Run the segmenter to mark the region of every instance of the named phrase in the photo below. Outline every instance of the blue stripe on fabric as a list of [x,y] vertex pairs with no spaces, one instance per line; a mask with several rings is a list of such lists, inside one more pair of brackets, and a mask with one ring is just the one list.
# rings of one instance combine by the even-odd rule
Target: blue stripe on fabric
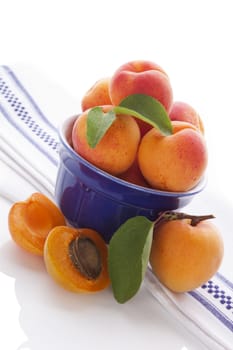
[[31,105],[33,106],[37,113],[46,124],[52,129],[56,132],[57,130],[55,126],[51,123],[43,113],[30,94],[22,84],[19,80],[14,72],[8,66],[4,65],[2,67],[5,71],[12,79],[24,95],[27,97],[28,101],[30,101]]
[[201,295],[196,291],[192,291],[188,293],[193,297],[199,302],[210,312],[219,320],[231,331],[233,332],[233,323],[231,319],[230,319],[222,312],[211,302],[207,300]]
[[16,130],[17,130],[31,143],[42,153],[56,166],[58,166],[58,161],[54,158],[47,152],[41,147],[40,146],[37,142],[35,142],[33,138],[28,136],[22,129],[18,128],[16,123],[14,121],[12,117],[8,114],[4,108],[0,105],[0,110],[5,118],[10,122],[10,124],[14,126]]
[[[43,154],[56,166],[58,166],[58,160],[54,157],[48,152],[44,149],[36,142],[34,137],[31,137],[21,128],[17,124],[12,116],[5,110],[3,106],[0,105],[0,109],[3,115],[14,128],[19,132]],[[46,145],[51,146],[53,150],[57,152],[57,148],[58,142],[46,131],[34,120],[26,110],[27,109],[23,106],[28,119],[30,118],[30,125],[29,127],[31,132],[33,133],[32,136],[38,136]],[[24,95],[30,103],[35,111],[40,118],[44,122],[51,128],[57,132],[56,128],[52,125],[44,115],[34,100],[19,81],[15,74],[6,66],[2,66],[6,72],[7,72],[11,79],[13,79],[16,86],[20,88],[20,93]],[[11,94],[15,96],[16,94],[9,89]],[[37,133],[33,132],[33,129],[40,131]],[[17,100],[20,101],[20,97],[16,96]],[[0,80],[5,83],[3,79]],[[10,103],[7,99],[6,102]],[[23,105],[21,101],[19,103]],[[20,117],[19,113],[17,117]],[[27,124],[27,121],[24,123]],[[8,87],[6,83],[7,89]],[[34,126],[34,128],[31,127]]]

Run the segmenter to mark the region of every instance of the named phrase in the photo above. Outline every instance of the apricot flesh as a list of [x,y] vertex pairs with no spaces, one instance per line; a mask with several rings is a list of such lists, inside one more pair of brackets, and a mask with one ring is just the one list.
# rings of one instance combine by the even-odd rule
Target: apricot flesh
[[[84,111],[76,120],[72,132],[72,141],[74,150],[80,155],[92,164],[105,171],[113,175],[117,175],[127,170],[133,163],[136,157],[138,147],[140,139],[140,133],[139,128],[134,118],[129,115],[117,115],[116,119],[107,131],[95,148],[91,148],[88,143],[86,133],[87,135],[87,117],[88,111]],[[101,106],[104,113],[108,112],[113,106]]]
[[208,156],[205,140],[203,136],[194,125],[186,122],[176,121],[172,121],[173,133],[168,136],[163,136],[155,127],[145,134],[140,143],[138,153],[138,163],[141,171],[145,179],[153,188],[166,191],[181,192],[187,191],[193,188],[201,179],[207,166]]
[[171,290],[175,292],[183,292],[190,291],[200,286],[212,277],[217,271],[222,261],[224,250],[223,241],[220,233],[214,224],[208,221],[201,221],[196,226],[192,226],[189,219],[174,220],[161,224],[155,231],[150,254],[150,262],[153,272],[162,283]]
[[[109,278],[107,266],[107,259],[108,253],[106,244],[100,235],[95,231],[91,229],[85,228],[76,229],[76,228],[64,226],[60,226],[51,230],[46,240],[44,250],[44,259],[47,271],[59,285],[68,290],[74,292],[96,292],[109,286]],[[95,278],[89,278],[81,272],[72,260],[70,252],[70,245],[75,239],[80,237],[84,237],[91,240],[100,254],[101,267],[100,271]]]
[[65,218],[60,210],[49,198],[42,194],[35,192],[27,200],[14,203],[9,212],[8,217],[8,225],[11,236],[16,243],[21,247],[31,253],[42,256],[43,254],[44,243],[49,232],[53,227],[60,225],[65,225]]

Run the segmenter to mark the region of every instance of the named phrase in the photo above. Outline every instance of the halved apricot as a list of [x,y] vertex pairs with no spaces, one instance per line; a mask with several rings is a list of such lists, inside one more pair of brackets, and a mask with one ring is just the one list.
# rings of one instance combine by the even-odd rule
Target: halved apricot
[[60,226],[51,230],[46,240],[44,248],[44,258],[46,267],[49,274],[53,277],[56,282],[66,289],[75,292],[95,292],[106,288],[110,283],[107,266],[107,257],[108,253],[107,246],[105,242],[98,232],[87,228],[76,228],[65,226]]
[[31,253],[38,255],[43,255],[43,252],[45,240],[50,230],[56,226],[65,225],[65,218],[59,208],[47,197],[43,194],[35,192],[27,200],[14,203],[9,212],[8,217],[8,224],[10,233],[14,241],[21,247]]

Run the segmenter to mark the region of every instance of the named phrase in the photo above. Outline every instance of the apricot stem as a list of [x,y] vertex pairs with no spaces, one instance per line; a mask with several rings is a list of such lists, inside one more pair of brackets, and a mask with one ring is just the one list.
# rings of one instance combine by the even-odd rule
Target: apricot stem
[[167,211],[163,211],[165,212],[160,212],[158,218],[155,220],[154,225],[154,229],[158,227],[161,223],[167,222],[173,220],[191,219],[191,223],[190,221],[191,226],[196,226],[199,222],[210,219],[215,218],[215,216],[211,214],[205,215],[193,215],[181,212]]

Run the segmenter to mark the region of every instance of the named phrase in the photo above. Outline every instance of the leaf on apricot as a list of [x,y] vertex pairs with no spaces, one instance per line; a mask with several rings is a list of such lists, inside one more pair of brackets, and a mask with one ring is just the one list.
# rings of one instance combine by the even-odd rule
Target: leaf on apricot
[[109,250],[108,265],[110,278],[115,299],[120,303],[124,303],[135,295],[139,289],[145,274],[149,259],[153,233],[153,222],[142,216],[137,216],[127,220],[114,234],[111,239],[109,245]]
[[[128,96],[123,100],[121,102],[119,106],[120,108],[124,107],[126,109],[125,113],[130,114],[138,118],[159,129],[163,135],[170,135],[172,132],[172,125],[169,117],[165,108],[159,101],[152,97],[144,94],[133,94]],[[121,113],[122,113],[122,109],[118,112],[118,107],[115,108],[116,113]],[[133,109],[134,113],[131,113]]]
[[169,117],[164,107],[159,101],[148,95],[142,94],[134,94],[128,96],[121,102],[119,106],[114,106],[109,112],[105,113],[102,110],[99,106],[91,108],[88,113],[87,118],[87,140],[90,147],[95,148],[95,147],[104,135],[116,118],[116,114],[121,114],[130,115],[137,118],[142,120],[153,126],[159,129],[163,135],[170,135],[172,132],[172,125]]
[[95,148],[95,147],[104,135],[113,122],[116,118],[116,116],[112,109],[108,113],[104,113],[101,108],[102,107],[94,107],[88,112],[87,121],[87,139],[88,143],[91,148]]

